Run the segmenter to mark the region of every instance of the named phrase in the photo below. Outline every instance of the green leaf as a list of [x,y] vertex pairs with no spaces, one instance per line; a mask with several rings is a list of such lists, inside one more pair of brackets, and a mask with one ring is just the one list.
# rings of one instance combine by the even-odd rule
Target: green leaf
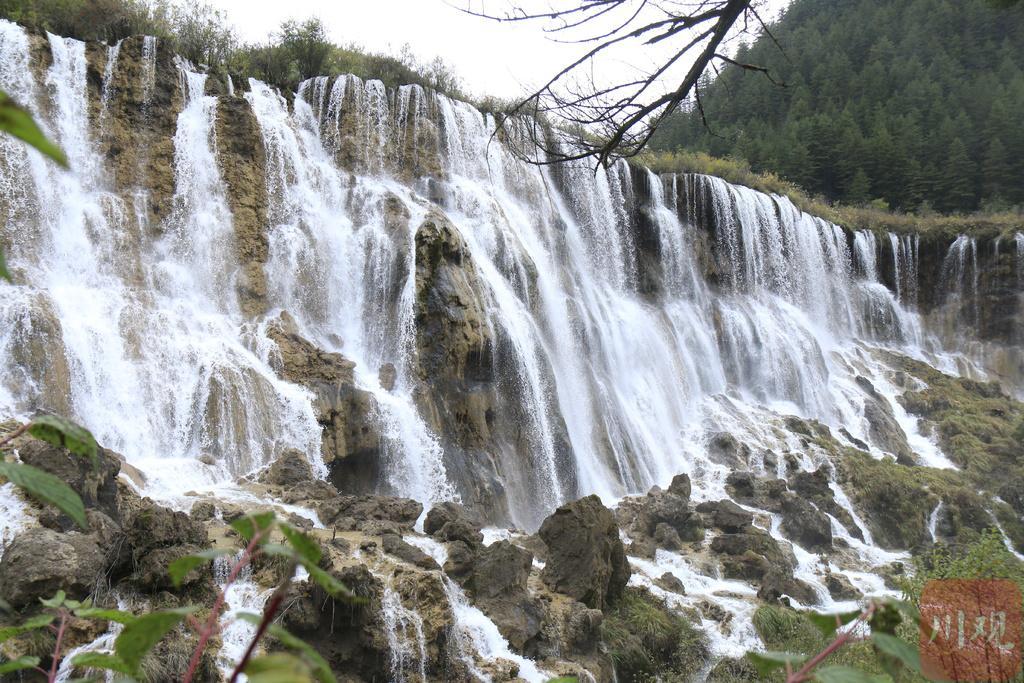
[[40,598],[40,602],[46,607],[51,608],[59,608],[65,603],[66,595],[65,591],[59,589],[51,599],[44,599]]
[[275,516],[272,511],[268,511],[239,518],[230,523],[230,526],[242,536],[246,541],[250,541],[255,535],[257,530],[264,530],[269,528],[275,521]]
[[301,659],[293,655],[285,653],[275,653],[268,655],[257,657],[249,661],[244,670],[251,683],[313,683],[312,673],[309,666]]
[[785,668],[787,664],[792,668],[796,668],[806,660],[807,656],[798,654],[777,652],[769,652],[759,653],[751,652],[746,655],[751,662],[762,676],[768,676],[776,670]]
[[322,558],[322,551],[319,545],[313,538],[293,527],[287,524],[281,524],[280,528],[288,542],[303,559],[317,565]]
[[28,465],[0,461],[0,475],[26,491],[31,496],[44,503],[53,505],[69,517],[82,528],[88,530],[89,527],[83,503],[78,495],[60,479],[48,473]]
[[55,615],[47,613],[38,615],[27,620],[19,625],[0,628],[0,644],[11,638],[20,634],[47,626],[55,620]]
[[824,614],[822,613],[810,612],[806,613],[807,618],[822,632],[823,636],[827,638],[833,635],[840,626],[851,622],[861,615],[861,611],[849,611],[851,612]]
[[135,615],[121,610],[90,607],[74,610],[75,616],[82,618],[112,621],[126,625],[136,619]]
[[9,281],[12,281],[11,275],[7,267],[2,248],[0,248],[0,277]]
[[221,549],[211,548],[192,555],[185,556],[174,561],[168,566],[168,572],[175,586],[179,586],[189,572],[196,568],[209,562],[218,557],[235,554],[231,551],[226,549]]
[[22,670],[33,668],[39,665],[40,658],[35,656],[23,656],[16,659],[0,663],[0,675]]
[[883,677],[871,675],[849,667],[843,666],[828,666],[817,670],[813,679],[821,683],[881,683],[889,679]]
[[[273,623],[269,625],[268,632],[273,636],[285,647],[298,651],[310,666],[316,679],[320,683],[336,683],[336,679],[327,661],[309,644],[292,634],[280,625]],[[258,626],[262,620],[262,616],[252,613],[237,613],[236,617]]]
[[97,457],[98,447],[92,434],[86,429],[67,419],[52,415],[41,415],[32,420],[28,432],[34,437],[64,448],[74,453],[91,458],[95,462]]
[[316,565],[304,560],[300,562],[308,572],[311,578],[334,598],[352,601],[359,601],[358,597],[348,588],[330,574]]
[[912,671],[921,672],[920,656],[916,647],[897,637],[886,633],[873,633],[872,638],[873,643],[879,652],[899,662]]
[[98,652],[84,652],[73,657],[71,661],[73,665],[87,668],[108,670],[127,675],[132,673],[127,664],[114,654]]
[[4,131],[25,142],[63,167],[67,167],[68,163],[63,151],[56,145],[46,138],[35,122],[30,113],[18,105],[5,93],[0,90],[0,131]]
[[114,649],[118,658],[125,663],[131,673],[137,672],[144,657],[169,631],[175,627],[187,616],[197,609],[193,607],[170,609],[146,614],[126,625],[115,641]]

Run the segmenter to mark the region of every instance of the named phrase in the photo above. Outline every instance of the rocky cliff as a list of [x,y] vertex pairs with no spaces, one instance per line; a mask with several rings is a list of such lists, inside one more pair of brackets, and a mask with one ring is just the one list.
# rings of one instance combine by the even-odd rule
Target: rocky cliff
[[[37,34],[0,23],[0,87],[22,99],[68,153],[73,170],[59,171],[11,140],[0,140],[0,234],[15,280],[0,284],[0,418],[27,419],[40,410],[70,415],[90,428],[106,448],[100,471],[82,471],[67,452],[20,439],[4,455],[55,472],[77,487],[90,510],[91,532],[78,533],[60,516],[0,486],[3,598],[23,613],[54,588],[116,604],[203,602],[224,577],[198,573],[182,591],[168,591],[167,561],[210,544],[238,549],[225,524],[246,510],[272,508],[312,532],[327,551],[328,569],[368,600],[345,605],[302,583],[284,620],[351,680],[537,679],[585,670],[599,680],[684,676],[759,645],[750,614],[763,602],[839,608],[875,591],[890,591],[909,554],[937,543],[966,543],[993,527],[1018,551],[1024,548],[1021,389],[1024,376],[1024,235],[905,235],[853,232],[801,212],[787,201],[703,175],[660,176],[623,162],[597,172],[583,164],[541,168],[523,163],[501,143],[522,123],[511,120],[497,137],[494,118],[436,93],[347,77],[311,79],[286,98],[260,82],[233,83],[177,60],[159,41],[139,36],[110,47]],[[248,577],[256,596],[278,579],[270,565]],[[190,646],[184,630],[164,646],[177,652]],[[153,680],[173,680],[177,673],[153,668]],[[102,634],[82,632],[75,644],[95,642]],[[210,681],[222,665],[210,651]]]

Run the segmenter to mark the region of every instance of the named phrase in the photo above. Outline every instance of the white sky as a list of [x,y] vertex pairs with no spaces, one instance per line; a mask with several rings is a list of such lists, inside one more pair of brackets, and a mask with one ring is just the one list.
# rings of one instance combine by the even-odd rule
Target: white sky
[[[541,83],[585,51],[582,46],[558,44],[545,37],[540,23],[500,23],[464,14],[457,7],[465,7],[465,0],[208,0],[214,6],[223,10],[244,41],[262,41],[285,20],[317,16],[324,22],[334,42],[341,44],[355,43],[373,51],[397,54],[403,44],[409,43],[418,59],[428,61],[439,55],[452,66],[471,94],[513,97],[522,93],[528,85]],[[658,58],[659,53],[638,49],[625,54],[620,53],[600,65],[606,77],[619,77]],[[766,0],[769,14],[774,15],[789,0]],[[492,0],[486,4],[489,11],[500,12],[508,6],[507,2]],[[549,0],[549,5],[557,7],[570,0]],[[536,6],[536,0],[527,0],[526,4]]]

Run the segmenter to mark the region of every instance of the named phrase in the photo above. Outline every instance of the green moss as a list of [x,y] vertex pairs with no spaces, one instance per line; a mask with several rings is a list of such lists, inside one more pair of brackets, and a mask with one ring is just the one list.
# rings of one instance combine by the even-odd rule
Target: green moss
[[899,583],[906,599],[917,603],[927,582],[936,579],[969,578],[997,578],[1014,580],[1024,592],[1024,563],[1019,560],[1008,550],[1000,533],[994,529],[984,533],[973,543],[960,547],[938,547],[914,558],[915,571],[902,578]]
[[613,611],[606,614],[602,627],[602,641],[605,649],[614,664],[618,680],[623,682],[687,680],[705,665],[709,655],[706,637],[684,617],[670,610],[665,604],[645,589],[629,587]]

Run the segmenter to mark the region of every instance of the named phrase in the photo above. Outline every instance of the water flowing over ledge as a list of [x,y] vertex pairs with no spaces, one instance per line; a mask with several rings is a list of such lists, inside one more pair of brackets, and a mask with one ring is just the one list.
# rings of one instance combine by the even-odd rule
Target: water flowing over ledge
[[[41,65],[23,28],[0,21],[0,87],[23,102],[67,152],[73,171],[62,173],[13,140],[0,138],[1,234],[16,283],[0,282],[0,419],[49,410],[72,415],[144,474],[143,493],[178,507],[189,507],[196,491],[250,503],[238,482],[295,448],[344,492],[391,492],[425,503],[459,500],[490,521],[532,530],[562,503],[596,492],[608,504],[689,474],[696,503],[728,498],[727,477],[740,468],[780,477],[826,469],[837,507],[829,514],[834,533],[850,548],[848,563],[821,566],[813,554],[794,544],[798,575],[831,605],[823,573],[844,573],[865,592],[881,588],[871,569],[904,556],[876,545],[825,452],[792,429],[792,416],[825,425],[840,445],[937,469],[955,466],[897,399],[912,383],[890,354],[921,360],[945,372],[984,377],[1020,362],[1024,234],[991,252],[965,234],[936,253],[917,235],[854,233],[798,210],[791,202],[701,175],[659,175],[623,162],[596,171],[582,163],[549,168],[527,165],[510,153],[501,138],[522,134],[513,121],[496,135],[494,116],[413,85],[394,90],[350,76],[311,79],[289,98],[257,81],[224,85],[165,54],[151,37],[94,50],[75,40],[47,36],[49,62]],[[446,576],[445,589],[476,657],[520,658]],[[386,612],[403,639],[391,646],[396,678],[423,668],[422,625],[388,585]],[[667,572],[711,595],[744,589],[696,570],[681,556],[661,551],[654,559],[635,559],[642,586]],[[986,259],[1002,267],[999,302],[1017,316],[1000,328],[982,293],[994,289]],[[735,653],[755,642],[748,628],[718,639],[719,653]],[[782,539],[778,517],[748,504],[760,527]],[[716,596],[737,620],[749,619],[749,601]],[[4,486],[2,508],[18,518],[19,503]],[[724,434],[747,447],[744,455],[723,452]],[[531,677],[544,673],[516,660]]]

